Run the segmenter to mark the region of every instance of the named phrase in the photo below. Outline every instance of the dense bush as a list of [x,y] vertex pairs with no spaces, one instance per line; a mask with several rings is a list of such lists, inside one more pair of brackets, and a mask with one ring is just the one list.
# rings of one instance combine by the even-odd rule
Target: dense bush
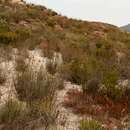
[[80,125],[79,130],[103,130],[100,123],[95,120],[82,120],[80,123]]
[[15,88],[17,93],[18,99],[27,103],[28,113],[29,118],[32,119],[39,119],[39,118],[43,120],[42,125],[45,125],[43,126],[47,127],[51,124],[52,126],[56,121],[56,117],[57,119],[58,114],[55,103],[55,95],[56,89],[59,89],[63,87],[64,85],[62,81],[59,81],[58,76],[53,77],[53,76],[48,74],[45,72],[44,71],[42,67],[39,71],[35,71],[31,68],[29,68],[25,71],[17,72],[16,78],[14,82]]
[[0,43],[3,43],[8,44],[12,42],[15,42],[17,39],[17,34],[14,32],[4,32],[6,33],[2,32],[4,33],[0,33]]
[[9,26],[6,22],[2,21],[4,22],[0,22],[0,33],[7,32],[10,30],[9,27]]
[[113,70],[108,72],[104,75],[104,79],[103,80],[104,86],[101,91],[110,98],[115,101],[120,100],[124,95],[125,90],[124,89],[122,86],[118,85],[119,76],[117,71],[113,69]]
[[70,73],[71,77],[70,77],[72,81],[72,82],[76,83],[81,84],[85,82],[88,82],[86,81],[90,78],[89,77],[88,67],[86,63],[81,63],[80,61],[76,60],[74,61],[72,61],[70,65]]
[[16,34],[17,34],[19,39],[21,40],[25,40],[31,36],[31,30],[23,28],[20,28],[16,30]]
[[33,70],[27,69],[29,70],[24,71],[21,73],[17,73],[17,75],[15,85],[16,90],[18,94],[19,99],[25,101],[29,102],[30,103],[37,100],[42,100],[48,96],[49,93],[50,96],[54,93],[56,85],[55,87],[53,84],[54,81],[53,78],[45,73],[44,73],[42,69],[37,72],[36,72]]
[[97,78],[89,80],[88,81],[87,83],[82,85],[82,88],[85,93],[86,91],[92,93],[92,94],[96,94],[98,91],[100,87],[100,83],[99,79],[95,79]]
[[26,115],[26,112],[24,104],[18,101],[11,99],[7,101],[6,101],[5,105],[3,105],[0,109],[0,123],[3,124],[8,124],[13,123],[20,119],[24,119],[22,117],[26,118],[24,116],[25,113]]

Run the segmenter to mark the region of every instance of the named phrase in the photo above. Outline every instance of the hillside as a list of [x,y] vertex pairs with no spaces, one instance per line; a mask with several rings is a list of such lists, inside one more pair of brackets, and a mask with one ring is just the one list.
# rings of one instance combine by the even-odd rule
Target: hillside
[[130,77],[130,34],[113,25],[100,22],[91,22],[73,19],[62,16],[51,10],[43,6],[37,6],[32,4],[18,3],[8,1],[0,1],[0,69],[0,130],[42,130],[40,129],[50,130],[54,129],[61,130],[87,130],[85,129],[94,130],[121,130],[130,128],[129,113],[130,115],[130,89],[129,85]]
[[121,28],[127,31],[130,31],[130,24],[129,24],[127,25],[126,25],[122,27]]

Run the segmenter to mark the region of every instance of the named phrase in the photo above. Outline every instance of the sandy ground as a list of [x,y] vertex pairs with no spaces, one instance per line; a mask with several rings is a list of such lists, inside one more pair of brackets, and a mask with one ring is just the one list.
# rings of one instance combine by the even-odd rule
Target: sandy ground
[[63,130],[78,130],[79,125],[79,121],[83,118],[82,117],[73,113],[71,109],[67,108],[66,109],[63,105],[63,103],[67,95],[67,91],[68,92],[73,89],[78,89],[79,91],[81,87],[77,85],[72,84],[69,82],[65,82],[65,88],[62,90],[57,91],[57,99],[58,109],[60,114],[59,115],[59,119],[58,123],[60,127],[62,127]]

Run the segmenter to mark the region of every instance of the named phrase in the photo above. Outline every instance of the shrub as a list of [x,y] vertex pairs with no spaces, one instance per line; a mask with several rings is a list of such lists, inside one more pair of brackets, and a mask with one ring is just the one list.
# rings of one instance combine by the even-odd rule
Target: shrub
[[48,74],[45,72],[44,72],[43,68],[42,68],[37,71],[32,70],[32,68],[29,68],[25,70],[27,71],[21,71],[21,73],[17,73],[16,78],[14,81],[15,88],[18,96],[18,99],[26,102],[29,110],[29,112],[28,114],[31,119],[42,119],[43,122],[41,123],[44,124],[46,128],[47,127],[51,124],[52,126],[56,121],[56,119],[58,115],[58,113],[56,109],[55,100],[55,93],[56,89],[61,88],[62,84],[58,80],[58,76],[54,77],[53,76]]
[[13,123],[19,119],[21,119],[21,117],[23,117],[26,112],[25,111],[24,104],[15,100],[11,99],[7,101],[0,109],[0,123],[5,124]]
[[87,91],[93,94],[96,94],[98,92],[100,85],[99,87],[100,84],[98,83],[100,83],[98,79],[96,78],[94,79],[88,80],[88,82],[87,83],[82,85],[82,88],[85,93]]
[[82,120],[80,123],[80,125],[79,130],[103,130],[100,123],[95,120]]
[[70,65],[70,73],[72,82],[76,83],[81,84],[87,81],[89,76],[88,69],[88,67],[86,63],[80,63],[80,61],[76,60],[74,61],[72,61]]
[[9,26],[6,22],[0,22],[0,33],[6,32],[10,31]]
[[45,100],[38,102],[33,102],[29,107],[29,117],[32,119],[40,119],[38,118],[42,119],[42,125],[46,126],[44,127],[49,127],[49,125],[55,125],[58,115],[59,114],[56,108],[57,108],[57,107],[54,102],[54,99],[51,97],[46,98]]
[[14,32],[2,32],[4,33],[0,33],[0,42],[3,43],[8,44],[12,42],[15,42],[17,38],[17,34]]
[[95,62],[97,61],[93,61],[90,57],[90,59],[86,59],[82,60],[77,59],[71,62],[69,67],[70,69],[71,81],[75,83],[81,84],[85,85],[83,84],[87,84],[87,82],[96,77],[98,76],[96,75],[98,67]]
[[19,39],[21,40],[25,40],[31,36],[31,30],[23,28],[20,28],[16,30],[16,34],[17,34]]
[[15,87],[18,94],[19,99],[25,101],[29,102],[29,103],[37,100],[41,100],[48,96],[49,93],[51,97],[52,92],[53,94],[55,90],[53,83],[54,81],[52,77],[48,75],[41,69],[37,72],[36,72],[31,69],[29,69],[21,73],[17,73],[17,78],[15,83]]
[[118,78],[118,73],[116,69],[113,69],[109,70],[109,71],[104,73],[103,84],[109,87],[114,86],[116,85],[119,77]]
[[100,93],[107,96],[114,101],[118,101],[122,99],[125,93],[125,89],[121,86],[117,85],[109,87],[104,86],[100,89]]
[[115,101],[119,100],[123,97],[124,93],[124,90],[122,86],[117,85],[117,82],[119,77],[118,76],[118,72],[117,71],[113,69],[114,70],[112,70],[108,72],[104,75],[103,84],[105,85],[103,89],[102,88],[102,92],[110,98]]

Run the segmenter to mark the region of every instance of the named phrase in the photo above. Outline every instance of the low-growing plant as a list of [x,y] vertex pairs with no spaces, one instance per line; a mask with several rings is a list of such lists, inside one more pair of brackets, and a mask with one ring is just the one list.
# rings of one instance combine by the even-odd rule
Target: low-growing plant
[[104,86],[102,90],[102,92],[114,101],[120,100],[123,96],[125,91],[124,92],[124,88],[122,86],[118,85],[118,77],[119,79],[118,72],[115,70],[111,70],[113,71],[110,71],[104,75],[104,79],[103,80]]
[[100,123],[97,121],[92,119],[90,120],[84,120],[80,121],[80,123],[79,130],[103,130]]
[[98,91],[100,87],[100,85],[99,87],[100,83],[99,79],[96,78],[89,80],[88,79],[87,83],[82,85],[82,88],[85,93],[86,91],[92,93],[92,94],[96,94]]
[[31,36],[31,30],[23,28],[20,28],[16,30],[16,34],[17,34],[19,39],[21,40],[25,40]]
[[17,75],[16,80],[14,86],[15,84],[15,88],[17,92],[19,99],[25,101],[30,102],[38,100],[42,100],[43,99],[54,91],[55,91],[55,89],[53,85],[53,81],[54,82],[52,77],[48,75],[41,69],[40,68],[39,72],[35,72],[34,70],[30,69],[27,70],[21,73],[17,73]]
[[17,39],[17,34],[14,32],[4,32],[0,33],[0,42],[6,44],[10,44],[8,43],[15,42]]
[[5,105],[4,103],[3,105],[0,109],[0,123],[3,124],[7,124],[5,125],[13,123],[20,119],[23,119],[21,118],[25,116],[24,115],[26,112],[25,108],[25,104],[22,103],[13,99],[8,99],[10,100],[6,101]]
[[0,33],[7,32],[10,30],[9,27],[9,26],[5,21],[1,21],[3,22],[0,22]]
[[27,69],[27,70],[17,74],[16,78],[14,82],[15,87],[18,97],[19,100],[24,101],[26,102],[29,110],[29,117],[33,118],[31,119],[36,119],[40,118],[43,120],[43,124],[47,127],[51,124],[53,125],[55,122],[58,115],[55,104],[55,92],[58,87],[61,87],[61,84],[59,84],[58,80],[54,77],[45,72],[44,72],[43,68],[42,68],[37,71],[35,71],[30,68]]
[[72,61],[72,63],[70,65],[70,69],[71,81],[75,83],[81,84],[87,81],[89,76],[87,64],[85,63],[80,63],[80,61],[76,60],[77,61]]

